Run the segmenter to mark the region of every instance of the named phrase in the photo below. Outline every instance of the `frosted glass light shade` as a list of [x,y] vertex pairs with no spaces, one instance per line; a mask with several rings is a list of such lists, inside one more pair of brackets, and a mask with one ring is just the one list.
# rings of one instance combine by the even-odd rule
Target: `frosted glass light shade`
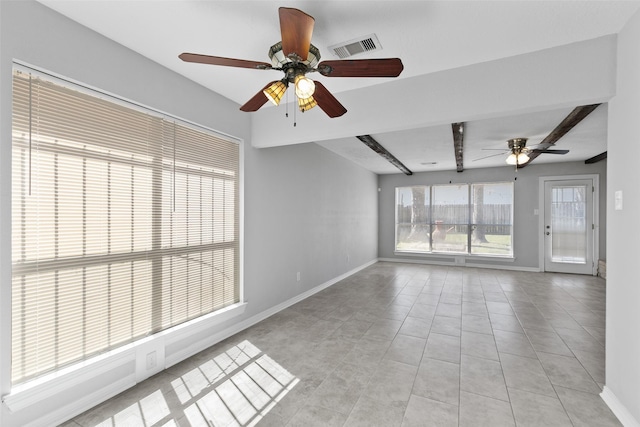
[[306,99],[312,96],[315,90],[315,84],[312,80],[307,78],[303,75],[296,76],[294,81],[296,93],[297,97],[302,99]]
[[513,153],[508,156],[506,160],[506,163],[510,165],[516,165],[516,164],[520,165],[524,164],[529,161],[529,157],[526,153],[522,152],[518,154]]

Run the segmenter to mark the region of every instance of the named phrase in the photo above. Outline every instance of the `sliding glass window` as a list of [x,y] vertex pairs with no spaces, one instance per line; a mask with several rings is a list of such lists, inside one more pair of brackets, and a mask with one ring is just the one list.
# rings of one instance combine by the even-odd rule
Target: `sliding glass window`
[[430,206],[430,187],[426,186],[416,186],[412,187],[402,187],[396,189],[396,246],[397,250],[413,252],[429,252],[431,249],[431,244],[429,239],[431,223],[430,215],[431,211]]
[[512,256],[513,217],[513,184],[509,182],[492,183],[459,184],[401,187],[396,188],[396,252],[467,254],[495,256]]
[[513,184],[509,182],[495,183],[473,184],[471,188],[471,253],[481,255],[497,255],[512,256],[513,224]]
[[14,385],[239,302],[239,145],[237,141],[126,102],[27,70],[15,70],[13,78],[12,209],[12,381]]
[[432,213],[434,220],[431,229],[432,248],[434,252],[467,253],[468,249],[469,211],[469,187],[466,183],[456,185],[441,185],[432,187],[433,194]]

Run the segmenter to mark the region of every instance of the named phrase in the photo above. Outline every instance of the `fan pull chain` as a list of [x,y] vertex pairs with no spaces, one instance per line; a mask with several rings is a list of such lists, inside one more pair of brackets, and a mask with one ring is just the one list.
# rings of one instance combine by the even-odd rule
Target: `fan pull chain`
[[289,102],[289,91],[287,91],[286,94],[286,104],[285,117],[288,118],[289,116],[288,112]]

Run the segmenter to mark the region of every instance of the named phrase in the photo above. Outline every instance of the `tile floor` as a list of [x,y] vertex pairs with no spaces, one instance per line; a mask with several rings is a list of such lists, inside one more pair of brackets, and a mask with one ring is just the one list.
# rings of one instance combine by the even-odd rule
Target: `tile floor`
[[239,425],[284,426],[620,426],[618,422],[599,396],[604,381],[605,281],[595,277],[380,262],[163,372],[66,423],[65,427],[90,426],[215,426]]

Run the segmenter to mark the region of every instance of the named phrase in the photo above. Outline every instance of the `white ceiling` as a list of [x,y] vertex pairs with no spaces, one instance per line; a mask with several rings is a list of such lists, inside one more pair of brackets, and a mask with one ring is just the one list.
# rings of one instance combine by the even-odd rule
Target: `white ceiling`
[[[172,1],[142,0],[132,1],[110,0],[38,0],[43,4],[174,71],[242,105],[268,82],[279,78],[279,71],[263,71],[185,63],[178,59],[179,53],[188,52],[268,62],[267,52],[270,46],[280,40],[278,6],[301,8],[316,19],[312,43],[319,48],[324,60],[337,59],[327,46],[375,33],[384,49],[366,53],[353,58],[400,57],[405,67],[399,79],[490,61],[617,33],[640,6],[638,1],[315,1],[230,1],[178,0]],[[530,146],[540,142],[572,109],[571,108],[466,123],[464,161],[465,168],[503,166],[505,159],[501,156],[473,161],[496,152],[482,150],[488,148],[506,148],[506,140],[515,137],[528,137]],[[413,171],[452,170],[456,168],[450,126],[446,125],[371,135]],[[571,153],[563,156],[545,154],[538,157],[536,163],[585,160],[606,150],[606,105],[602,105],[559,142],[559,148],[569,148]],[[377,173],[394,173],[398,171],[355,138],[341,138],[317,143]],[[339,100],[341,92],[387,82],[389,78],[327,78],[314,74]]]

